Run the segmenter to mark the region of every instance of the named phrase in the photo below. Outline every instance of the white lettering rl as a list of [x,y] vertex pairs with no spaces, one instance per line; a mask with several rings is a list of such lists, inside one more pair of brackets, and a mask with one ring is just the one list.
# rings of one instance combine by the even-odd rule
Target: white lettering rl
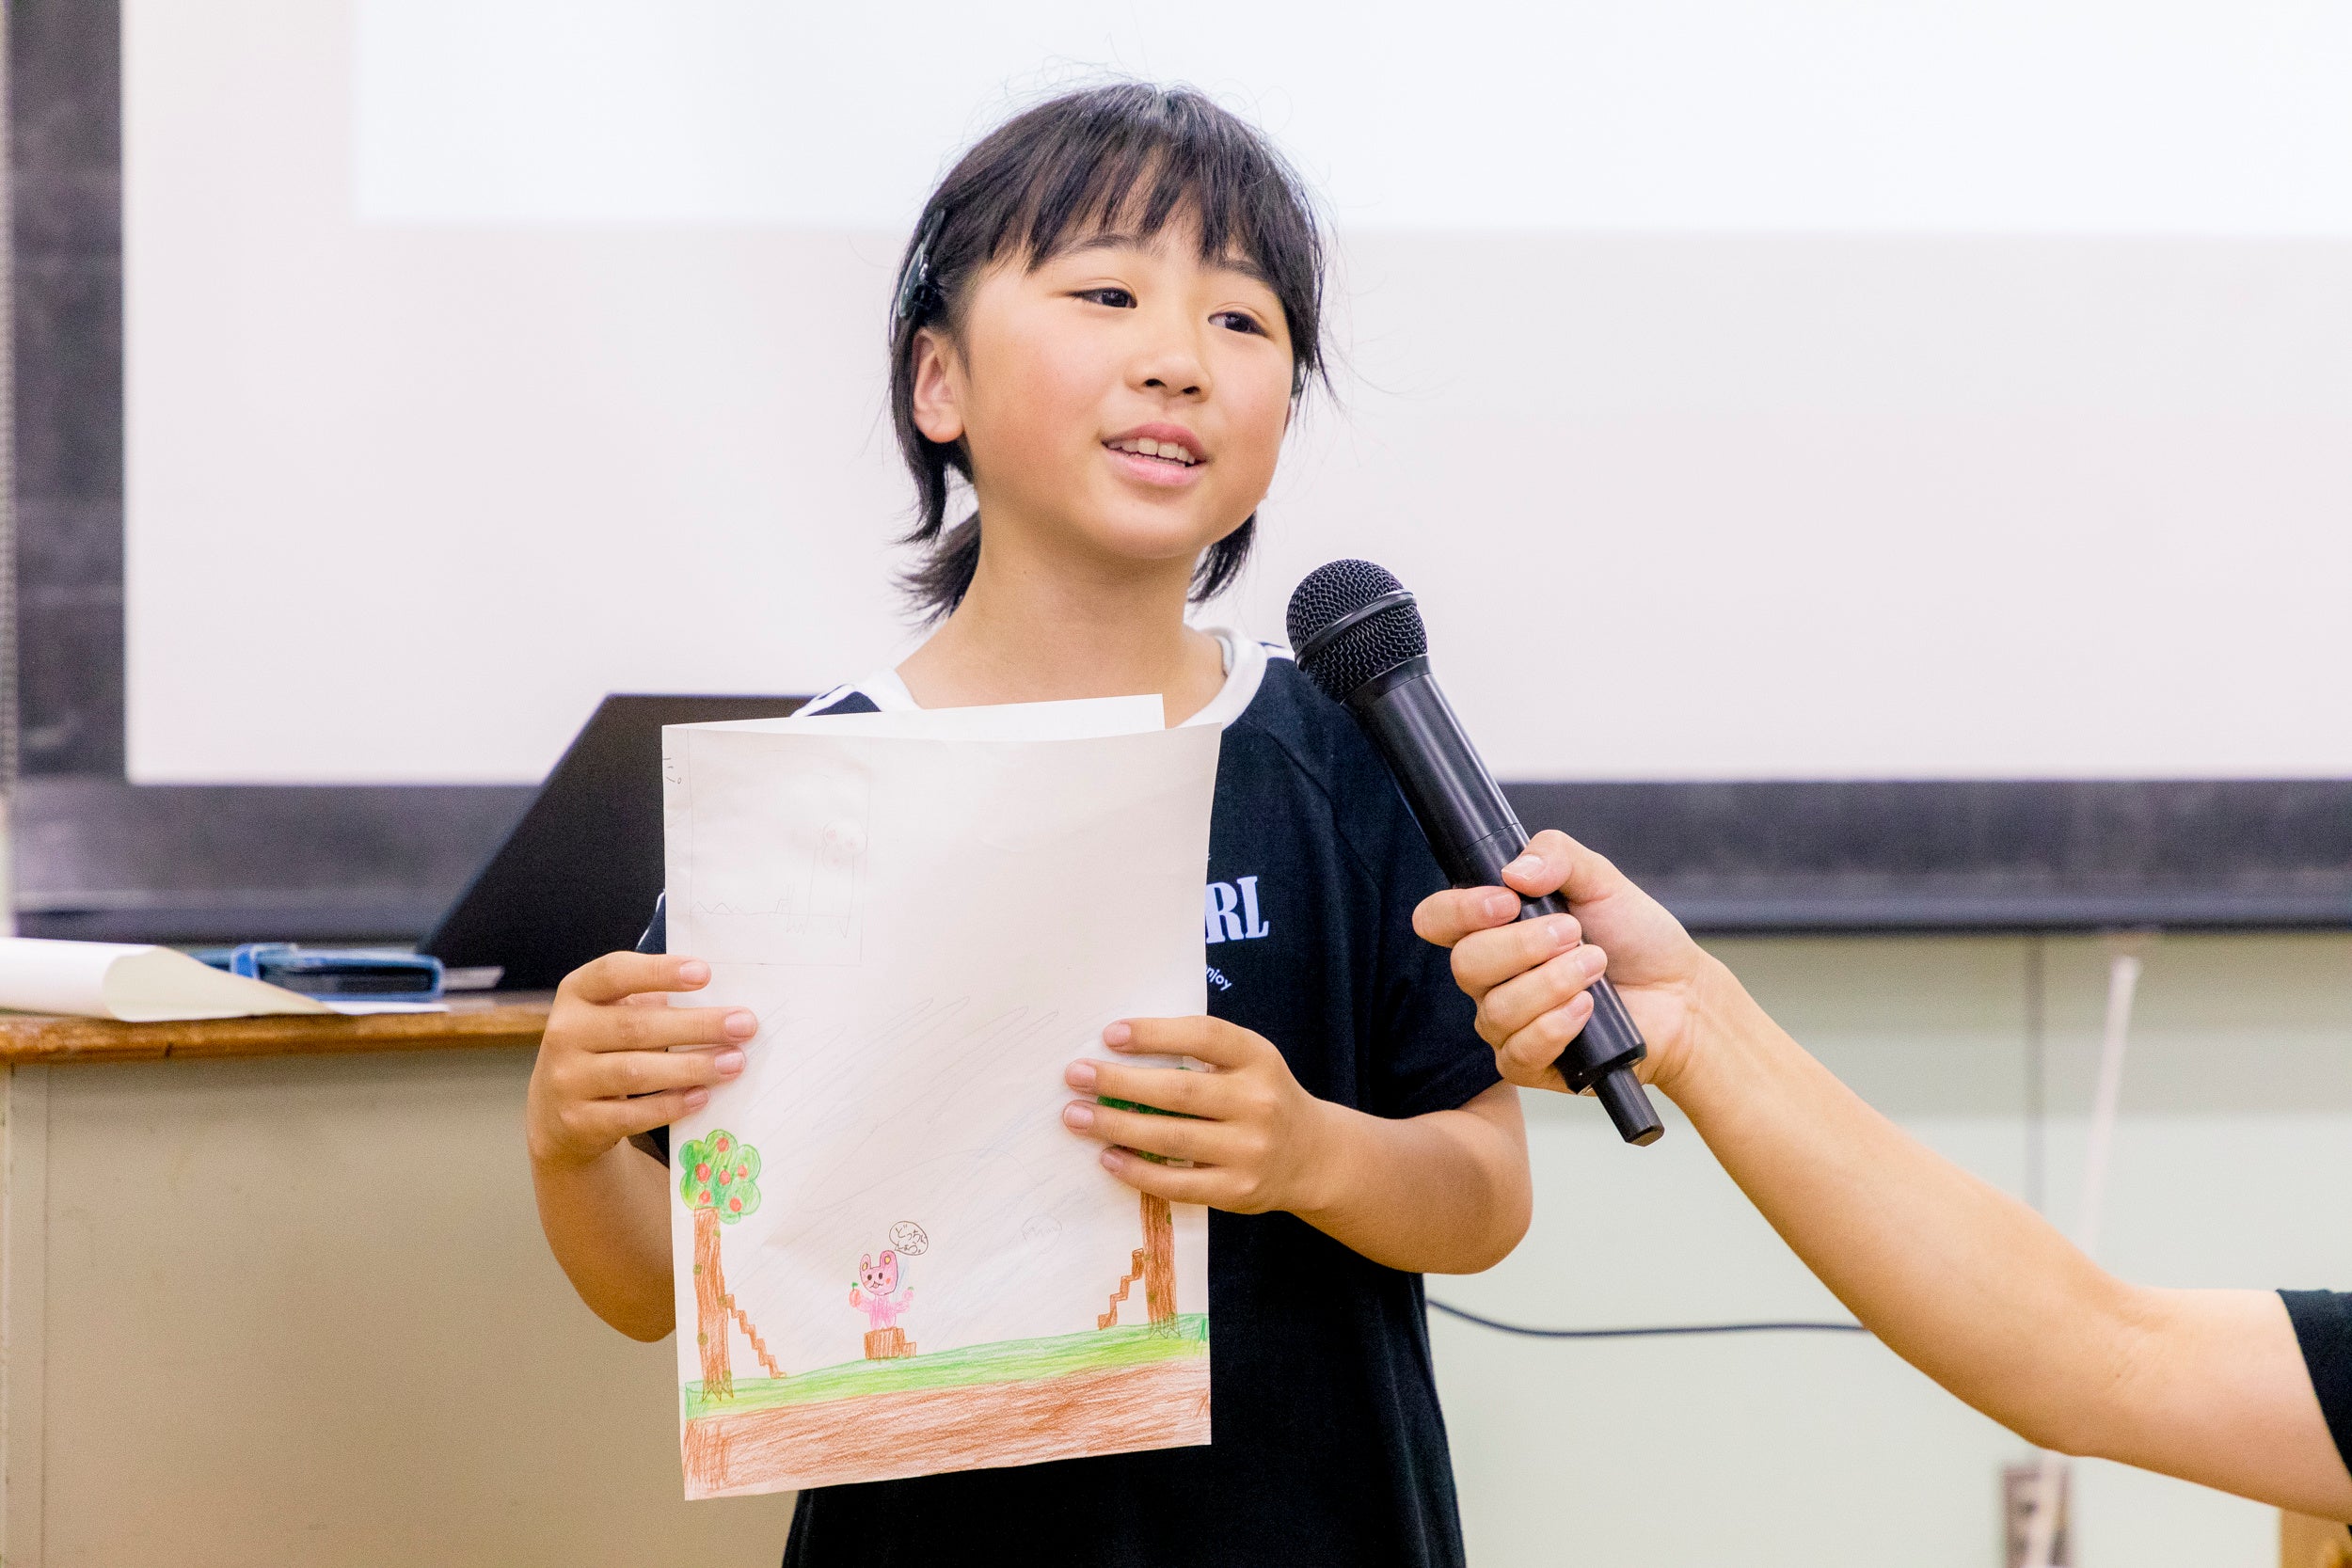
[[1257,876],[1236,879],[1236,883],[1210,882],[1205,889],[1204,935],[1206,942],[1211,944],[1266,937],[1272,927],[1261,915]]

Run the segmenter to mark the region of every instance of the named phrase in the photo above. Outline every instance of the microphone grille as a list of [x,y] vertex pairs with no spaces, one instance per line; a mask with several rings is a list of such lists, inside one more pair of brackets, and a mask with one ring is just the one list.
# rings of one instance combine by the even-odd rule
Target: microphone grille
[[1306,654],[1317,634],[1380,597],[1404,591],[1397,578],[1379,565],[1360,560],[1341,560],[1317,568],[1299,583],[1289,603],[1285,627],[1293,649],[1301,651],[1300,669],[1327,695],[1343,703],[1364,683],[1427,651],[1426,630],[1416,607],[1408,602],[1384,608]]

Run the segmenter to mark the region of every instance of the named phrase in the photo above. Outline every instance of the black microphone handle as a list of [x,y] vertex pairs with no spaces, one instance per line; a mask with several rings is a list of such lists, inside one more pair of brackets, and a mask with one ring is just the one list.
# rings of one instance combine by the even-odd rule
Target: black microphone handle
[[[1424,654],[1362,684],[1346,701],[1386,760],[1448,879],[1456,886],[1502,885],[1502,870],[1523,851],[1530,838],[1475,751],[1432,674]],[[1657,1140],[1664,1128],[1632,1066],[1646,1056],[1646,1045],[1614,989],[1604,977],[1588,988],[1594,1013],[1555,1063],[1571,1091],[1593,1089],[1626,1142],[1645,1146]],[[1571,911],[1565,896],[1556,894],[1521,900],[1520,920]]]

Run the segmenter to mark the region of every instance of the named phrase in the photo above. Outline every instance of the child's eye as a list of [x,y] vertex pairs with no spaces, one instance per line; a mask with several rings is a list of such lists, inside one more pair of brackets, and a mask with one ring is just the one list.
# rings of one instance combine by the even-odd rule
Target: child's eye
[[1123,309],[1136,308],[1136,302],[1132,293],[1122,288],[1104,287],[1078,292],[1077,298],[1114,309]]
[[1211,319],[1230,330],[1247,334],[1265,335],[1265,329],[1254,317],[1244,311],[1232,310],[1217,313]]

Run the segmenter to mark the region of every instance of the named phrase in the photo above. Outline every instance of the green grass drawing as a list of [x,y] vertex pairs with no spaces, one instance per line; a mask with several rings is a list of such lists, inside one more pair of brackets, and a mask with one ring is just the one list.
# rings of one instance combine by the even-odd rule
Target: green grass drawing
[[781,1379],[735,1379],[732,1397],[705,1400],[700,1382],[682,1386],[686,1418],[888,1392],[940,1389],[1057,1377],[1206,1354],[1210,1327],[1205,1314],[1184,1314],[1164,1329],[1141,1326],[1092,1331],[1051,1338],[1002,1341],[896,1359],[853,1361]]

